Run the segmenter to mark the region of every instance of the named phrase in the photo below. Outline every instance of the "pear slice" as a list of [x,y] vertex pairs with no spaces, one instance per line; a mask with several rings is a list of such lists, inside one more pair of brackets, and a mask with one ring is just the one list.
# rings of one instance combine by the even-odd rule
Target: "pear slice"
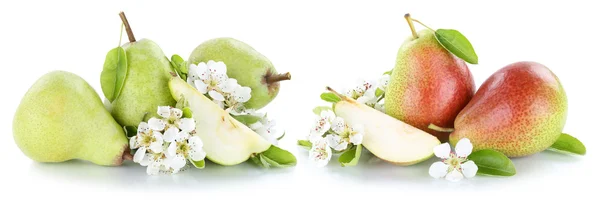
[[349,124],[362,124],[365,130],[362,145],[376,156],[383,160],[399,165],[412,165],[428,159],[433,155],[433,148],[441,143],[439,140],[430,134],[363,104],[359,103],[352,99],[338,93],[328,87],[326,88],[342,99],[334,105],[334,111],[337,116],[341,117]]
[[177,77],[173,77],[169,82],[169,88],[174,99],[178,101],[185,101],[193,113],[193,117],[196,123],[196,134],[200,137],[204,144],[204,149],[207,154],[208,159],[218,164],[225,165],[235,165],[243,162],[249,159],[252,155],[261,153],[266,151],[271,147],[271,143],[266,140],[246,126],[233,118],[225,111],[186,82]]

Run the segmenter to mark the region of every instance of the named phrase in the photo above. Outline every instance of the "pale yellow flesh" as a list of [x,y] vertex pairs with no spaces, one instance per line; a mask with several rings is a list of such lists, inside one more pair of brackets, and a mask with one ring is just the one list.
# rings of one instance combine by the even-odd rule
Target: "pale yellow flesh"
[[362,124],[365,129],[363,140],[363,146],[376,156],[386,161],[401,165],[412,165],[428,159],[433,155],[433,148],[441,143],[436,137],[374,109],[363,104],[358,103],[350,99],[346,99],[339,102],[335,105],[335,114],[343,118],[349,125]]
[[189,105],[196,123],[196,134],[200,137],[204,144],[204,149],[207,154],[207,158],[216,163],[223,165],[235,165],[245,161],[254,153],[260,153],[266,151],[271,145],[269,142],[243,124],[234,119],[226,112],[194,88],[179,78],[173,78],[169,83],[169,85],[173,98],[179,101],[181,97],[185,98]]

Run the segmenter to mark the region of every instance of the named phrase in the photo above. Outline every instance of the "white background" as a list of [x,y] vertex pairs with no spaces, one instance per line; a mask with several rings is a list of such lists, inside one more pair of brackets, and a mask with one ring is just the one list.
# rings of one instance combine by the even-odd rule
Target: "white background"
[[[599,25],[600,14],[593,2],[571,1],[567,3],[506,1],[495,3],[484,1],[442,1],[338,2],[302,1],[295,2],[199,1],[189,2],[171,1],[159,2],[100,1],[94,2],[53,0],[49,1],[1,1],[0,6],[0,44],[2,101],[0,145],[1,158],[0,194],[17,196],[85,198],[99,199],[125,197],[139,199],[164,197],[186,193],[185,198],[237,197],[246,198],[337,198],[382,196],[387,199],[422,198],[446,195],[450,198],[522,198],[521,194],[537,198],[588,195],[597,189],[599,150],[595,143],[598,139],[598,89]],[[125,10],[137,38],[148,38],[157,42],[168,56],[177,53],[186,58],[197,45],[211,38],[229,36],[246,42],[268,57],[280,72],[291,71],[294,80],[282,84],[280,95],[266,110],[288,134],[280,146],[292,151],[299,159],[297,167],[277,170],[263,170],[248,164],[232,167],[222,167],[210,163],[204,170],[189,170],[174,176],[147,176],[143,167],[128,163],[121,167],[102,167],[82,162],[70,162],[59,164],[45,164],[35,163],[22,154],[13,141],[11,124],[14,112],[21,98],[35,80],[51,70],[66,70],[82,76],[101,94],[99,78],[106,52],[117,45],[121,23],[117,13]],[[397,49],[410,33],[403,16],[407,12],[431,27],[457,29],[468,37],[478,53],[480,64],[470,67],[478,86],[494,72],[507,64],[527,60],[543,63],[559,76],[569,97],[569,118],[564,131],[576,136],[587,145],[588,153],[584,158],[548,152],[513,160],[519,174],[510,178],[480,177],[455,183],[430,178],[427,173],[428,167],[435,159],[410,167],[400,167],[379,162],[364,154],[358,167],[342,168],[332,161],[327,168],[316,168],[306,161],[307,152],[295,146],[295,141],[307,134],[314,106],[323,104],[318,96],[327,84],[337,88],[349,87],[359,78],[375,78],[394,66]]]

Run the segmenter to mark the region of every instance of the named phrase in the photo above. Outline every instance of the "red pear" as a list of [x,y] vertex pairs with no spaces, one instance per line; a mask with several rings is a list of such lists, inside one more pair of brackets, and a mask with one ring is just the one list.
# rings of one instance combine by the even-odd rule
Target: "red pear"
[[450,143],[455,144],[462,138],[469,138],[474,146],[474,150],[478,150],[491,148],[499,151],[510,157],[518,157],[530,155],[544,150],[551,146],[560,136],[567,117],[567,99],[566,94],[557,76],[542,64],[531,62],[519,62],[507,66],[494,73],[491,77],[486,80],[466,107],[459,113],[454,124],[455,130],[450,136]]

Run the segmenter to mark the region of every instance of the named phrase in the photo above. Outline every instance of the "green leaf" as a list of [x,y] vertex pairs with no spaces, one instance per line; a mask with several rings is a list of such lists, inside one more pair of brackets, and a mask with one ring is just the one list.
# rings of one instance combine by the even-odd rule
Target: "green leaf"
[[473,161],[478,167],[478,171],[477,174],[485,175],[508,176],[512,176],[516,174],[516,170],[511,160],[500,152],[490,149],[485,149],[474,152],[468,156],[468,159]]
[[133,126],[124,126],[123,128],[125,132],[125,135],[129,138],[130,138],[137,135],[137,127]]
[[355,146],[341,154],[338,160],[341,164],[343,167],[350,166],[354,166],[358,163],[361,153],[362,149],[362,145],[357,145]]
[[383,73],[383,75],[391,75],[393,71],[393,69],[389,71]]
[[274,145],[270,145],[272,146],[266,151],[260,154],[261,160],[262,160],[267,163],[270,167],[276,167],[281,168],[286,167],[295,166],[297,161],[295,156],[289,152],[278,147]]
[[205,160],[198,161],[194,161],[190,159],[189,160],[195,168],[199,169],[203,169],[205,166]]
[[320,95],[321,99],[327,102],[336,103],[342,100],[341,99],[341,98],[336,95],[335,94],[330,92],[325,92],[327,93],[323,93]]
[[251,115],[231,115],[233,118],[242,123],[246,125],[250,125],[257,122],[263,118],[257,116]]
[[264,167],[261,162],[260,157],[260,155],[252,155],[250,158],[251,161],[255,164],[259,166]]
[[179,56],[179,55],[175,54],[170,58],[171,65],[174,71],[176,71],[179,76],[184,80],[187,80],[187,74],[188,70],[184,60]]
[[182,118],[192,118],[193,116],[191,109],[188,107],[184,107],[182,110]]
[[279,137],[275,139],[277,140],[281,140],[286,134],[285,130],[282,135]]
[[311,149],[312,147],[312,143],[310,141],[306,140],[298,140],[297,143],[298,145],[308,149]]
[[317,106],[319,107],[315,107],[313,110],[313,113],[317,115],[320,115],[322,111],[331,110],[332,110],[332,108],[327,106]]
[[558,139],[548,150],[552,150],[563,153],[569,153],[581,155],[585,155],[586,153],[586,148],[582,142],[576,138],[570,135],[563,133],[562,133]]
[[385,94],[385,91],[384,91],[379,88],[377,88],[375,94],[376,97],[380,97]]
[[459,31],[451,29],[439,29],[435,31],[435,36],[438,41],[443,47],[456,56],[471,64],[478,64],[478,57],[476,53],[468,39],[463,35]]
[[127,60],[125,50],[121,47],[116,47],[108,52],[106,56],[103,68],[100,79],[101,83],[101,87],[104,95],[110,102],[114,101],[120,95],[127,73]]

